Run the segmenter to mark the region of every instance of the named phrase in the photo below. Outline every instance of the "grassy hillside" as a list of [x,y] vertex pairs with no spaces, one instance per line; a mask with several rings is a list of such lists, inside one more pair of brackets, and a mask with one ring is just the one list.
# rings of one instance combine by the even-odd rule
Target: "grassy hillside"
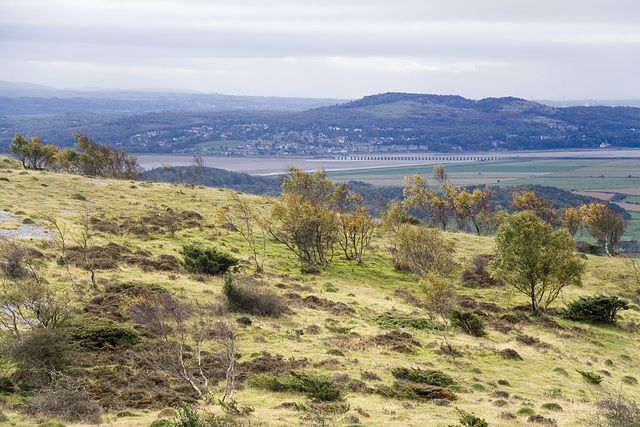
[[[43,274],[51,287],[69,296],[78,319],[95,319],[98,313],[125,313],[117,322],[127,326],[126,299],[117,299],[129,289],[163,289],[180,300],[224,306],[223,276],[190,275],[175,262],[183,243],[198,242],[234,254],[242,260],[237,277],[259,288],[275,292],[288,302],[288,312],[277,319],[233,312],[220,308],[215,315],[238,328],[237,359],[238,384],[235,399],[256,409],[242,420],[269,426],[308,425],[425,426],[454,425],[460,417],[459,409],[483,417],[493,426],[525,426],[531,413],[556,421],[558,426],[580,426],[596,411],[595,403],[609,393],[640,399],[640,386],[629,377],[640,378],[637,326],[640,321],[640,307],[634,303],[629,310],[622,312],[617,326],[598,326],[564,320],[556,312],[580,295],[611,294],[638,300],[638,282],[634,280],[627,260],[588,256],[584,286],[566,290],[542,319],[529,317],[526,298],[508,287],[468,288],[456,281],[456,307],[479,314],[485,322],[487,335],[478,339],[455,329],[449,333],[455,354],[441,352],[438,334],[415,319],[429,319],[425,310],[419,306],[417,280],[408,272],[394,270],[383,235],[377,235],[362,264],[346,261],[339,252],[320,274],[300,275],[294,255],[276,242],[268,241],[264,273],[254,274],[248,248],[237,231],[217,222],[214,210],[228,203],[228,193],[218,189],[99,179],[34,171],[2,170],[0,174],[0,208],[17,220],[0,222],[0,229],[15,229],[21,222],[46,227],[48,216],[69,227],[66,235],[69,246],[76,246],[83,218],[93,218],[90,245],[102,248],[100,268],[95,268],[97,289],[92,289],[89,271],[72,264],[73,287],[64,265],[59,265],[60,247],[53,240],[22,238],[26,245],[42,253]],[[192,391],[183,384],[140,363],[148,336],[142,334],[140,343],[124,350],[117,347],[85,352],[85,359],[75,361],[74,375],[88,380],[95,397],[107,410],[102,419],[111,425],[148,426],[166,404],[161,399],[195,401]],[[268,392],[246,382],[261,363],[285,376],[289,369],[328,376],[343,390],[346,405],[340,410],[315,407],[302,393]],[[385,397],[374,392],[396,382],[391,369],[399,367],[444,371],[456,381],[449,398],[422,400]],[[446,237],[455,242],[455,259],[464,271],[476,254],[492,252],[493,238],[451,232]],[[14,425],[37,425],[41,420],[20,415],[20,405],[30,400],[34,392],[17,389],[12,393],[0,393],[0,407]],[[180,225],[173,236],[161,220],[169,210],[176,210]],[[599,385],[589,384],[576,370],[598,373],[604,378]],[[268,199],[248,196],[256,210],[267,210]],[[2,364],[0,377],[11,374],[11,365]],[[213,387],[217,397],[221,397],[224,380]],[[236,323],[239,317],[250,317],[251,325]],[[210,411],[222,415],[220,406],[211,406]],[[114,381],[115,375],[131,374]]]

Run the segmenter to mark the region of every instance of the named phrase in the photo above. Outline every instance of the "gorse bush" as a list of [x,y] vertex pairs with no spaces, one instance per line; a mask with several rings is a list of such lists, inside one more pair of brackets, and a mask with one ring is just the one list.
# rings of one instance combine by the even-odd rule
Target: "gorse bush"
[[404,381],[396,381],[392,386],[382,385],[378,386],[375,390],[375,393],[382,396],[392,398],[399,398],[419,400],[428,400],[441,399],[456,400],[457,396],[453,392],[442,387],[426,384],[416,383]]
[[223,287],[223,292],[227,299],[227,303],[230,310],[235,312],[248,313],[261,316],[274,317],[278,317],[286,311],[287,307],[280,296],[271,291],[260,289],[250,284],[239,284],[231,275],[227,275]]
[[438,370],[425,370],[418,368],[413,368],[397,367],[392,369],[392,375],[397,379],[410,381],[412,382],[426,384],[443,387],[447,387],[456,384],[456,381],[450,376]]
[[204,247],[193,244],[185,244],[179,252],[183,258],[181,264],[189,273],[198,274],[208,274],[212,275],[224,273],[237,267],[240,260],[229,254],[219,251],[215,248],[211,247]]
[[582,297],[569,303],[567,307],[562,314],[563,317],[570,320],[597,323],[606,323],[611,324],[615,323],[616,314],[620,310],[625,310],[629,308],[628,302],[615,296],[597,295],[599,296]]
[[603,376],[599,374],[592,372],[577,370],[586,381],[591,384],[598,384],[603,380]]
[[450,315],[451,325],[459,328],[466,334],[476,337],[483,337],[486,333],[484,329],[484,323],[481,317],[472,312],[468,312],[452,309]]
[[319,401],[337,401],[343,399],[343,391],[334,383],[332,379],[324,376],[311,374],[300,372],[291,371],[288,375],[282,376],[263,374],[254,376],[248,379],[249,384],[255,387],[266,389],[270,391],[277,392],[304,393],[308,398]]

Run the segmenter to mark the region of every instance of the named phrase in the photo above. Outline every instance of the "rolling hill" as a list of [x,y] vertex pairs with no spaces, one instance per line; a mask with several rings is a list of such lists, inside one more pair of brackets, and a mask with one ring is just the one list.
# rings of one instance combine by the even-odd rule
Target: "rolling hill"
[[[331,262],[317,274],[300,274],[294,254],[272,240],[267,241],[264,273],[254,272],[249,249],[235,226],[221,222],[215,210],[230,204],[230,193],[214,188],[145,182],[108,180],[47,172],[4,169],[0,171],[0,208],[9,217],[1,219],[0,229],[15,230],[24,225],[48,228],[51,237],[60,236],[52,227],[52,218],[63,227],[67,243],[66,256],[58,239],[24,238],[20,241],[43,285],[68,302],[68,317],[52,330],[74,356],[61,366],[55,387],[35,376],[37,356],[17,357],[15,351],[0,353],[0,409],[14,425],[37,425],[42,419],[56,416],[26,415],[44,407],[45,398],[66,384],[60,378],[83,386],[75,404],[96,405],[103,422],[116,426],[150,426],[163,408],[196,401],[193,389],[169,370],[160,368],[150,349],[156,335],[130,309],[147,295],[169,296],[175,301],[207,307],[214,322],[225,322],[236,331],[236,407],[251,405],[246,415],[234,415],[235,422],[275,426],[293,425],[438,426],[457,423],[463,411],[486,419],[491,426],[544,425],[579,426],[595,416],[597,403],[609,395],[640,398],[639,339],[638,278],[630,260],[584,255],[587,270],[582,287],[568,287],[542,318],[528,315],[526,298],[504,284],[455,281],[454,307],[482,318],[486,335],[475,337],[453,327],[448,336],[454,351],[442,352],[440,328],[421,304],[418,282],[410,272],[394,269],[387,245],[388,237],[378,230],[360,265],[336,252]],[[232,312],[225,304],[224,276],[188,273],[179,262],[184,244],[195,243],[229,253],[241,259],[234,279],[287,305],[279,316]],[[559,315],[566,302],[597,294],[618,295],[631,301],[631,308],[621,313],[615,325],[600,325],[566,320]],[[444,235],[454,246],[459,275],[472,267],[476,255],[493,253],[493,238],[453,232]],[[322,403],[282,385],[281,391],[266,391],[270,373],[284,379],[301,378],[323,390],[338,390],[343,400]],[[203,353],[214,395],[221,399],[225,381],[213,346]],[[445,388],[414,384],[410,372],[435,375]],[[270,199],[243,195],[254,211],[266,213]],[[3,348],[23,348],[10,339],[12,333],[2,325]],[[82,258],[82,247],[90,248],[94,262],[89,266]],[[11,242],[3,241],[2,263],[5,267]],[[217,404],[206,408],[221,417],[226,413]],[[592,384],[579,371],[600,379],[599,384]],[[3,290],[12,283],[4,268]],[[194,357],[194,343],[190,341],[189,357]],[[436,398],[425,398],[434,390],[439,390]],[[39,328],[24,337],[38,337]]]

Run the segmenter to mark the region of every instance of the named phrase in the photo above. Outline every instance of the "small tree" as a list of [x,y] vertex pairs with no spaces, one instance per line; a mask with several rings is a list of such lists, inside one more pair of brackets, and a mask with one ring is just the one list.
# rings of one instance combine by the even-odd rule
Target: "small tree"
[[288,170],[289,175],[284,179],[282,195],[274,201],[271,213],[271,219],[267,226],[268,231],[275,240],[283,244],[297,255],[300,264],[300,268],[303,273],[318,272],[320,266],[326,266],[332,257],[334,248],[338,235],[338,215],[333,203],[334,184],[326,178],[324,171],[319,170],[312,175],[293,167]]
[[164,293],[156,293],[136,299],[132,302],[129,312],[133,321],[145,327],[156,339],[156,346],[149,356],[156,367],[185,381],[195,392],[200,399],[208,403],[214,403],[214,394],[210,387],[210,382],[205,365],[204,352],[211,342],[211,334],[212,322],[203,307],[179,301]]
[[436,228],[430,228],[408,224],[402,224],[391,238],[391,243],[395,249],[395,257],[396,267],[408,269],[421,278],[426,277],[429,272],[434,271],[443,276],[448,276],[456,269],[456,264],[453,260],[454,245],[452,241],[446,239],[444,233]]
[[583,209],[584,221],[587,225],[588,231],[598,242],[609,257],[617,254],[619,242],[626,229],[626,223],[621,215],[613,211],[605,204],[593,202]]
[[523,191],[513,193],[511,204],[516,211],[528,211],[532,212],[542,220],[551,225],[555,225],[558,221],[558,214],[549,201],[544,199],[533,191],[527,190],[521,190]]
[[243,197],[238,193],[230,189],[226,191],[229,198],[229,203],[216,211],[217,219],[223,223],[232,223],[248,245],[253,255],[256,272],[261,273],[264,268],[264,261],[266,250],[266,242],[267,238],[265,230],[262,226],[264,222],[255,209],[251,207],[247,199]]
[[12,155],[18,160],[22,162],[24,168],[38,169],[42,169],[54,163],[58,150],[56,146],[49,144],[44,146],[38,137],[32,137],[30,141],[25,137],[19,134],[16,134],[11,143],[9,149]]
[[495,277],[503,279],[517,290],[530,298],[532,315],[539,315],[541,309],[545,309],[557,298],[564,287],[580,283],[585,266],[574,252],[575,241],[565,229],[555,230],[531,212],[525,211],[508,217],[498,230],[496,237],[496,245],[497,257],[488,264]]
[[442,274],[436,271],[430,271],[419,283],[420,290],[422,295],[422,300],[428,312],[431,319],[435,334],[437,334],[436,321],[436,316],[439,316],[444,326],[442,333],[442,337],[446,345],[448,350],[453,349],[447,338],[449,322],[449,315],[451,308],[453,299],[455,295],[452,284],[449,278]]

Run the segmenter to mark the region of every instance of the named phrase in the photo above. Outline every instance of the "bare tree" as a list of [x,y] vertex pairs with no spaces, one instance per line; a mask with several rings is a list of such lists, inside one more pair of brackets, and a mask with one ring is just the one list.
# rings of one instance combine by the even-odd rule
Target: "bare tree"
[[53,239],[56,244],[60,247],[62,253],[61,260],[65,267],[70,280],[71,286],[72,291],[74,287],[74,280],[73,276],[70,271],[68,259],[67,254],[67,246],[66,244],[68,232],[69,231],[66,223],[57,220],[51,216],[45,216],[44,219],[50,226],[54,232]]
[[266,233],[263,227],[264,221],[255,209],[250,206],[249,201],[238,193],[229,189],[227,193],[229,197],[229,203],[216,211],[217,219],[223,223],[232,223],[248,245],[253,255],[256,272],[262,272],[264,268],[264,261],[266,249]]
[[82,213],[80,219],[80,229],[73,239],[80,248],[86,268],[91,274],[91,281],[93,289],[97,291],[98,290],[95,277],[95,262],[93,252],[94,243],[93,240],[93,234],[91,228],[91,215],[89,209],[85,208]]
[[164,293],[155,293],[136,299],[129,310],[133,321],[147,328],[157,339],[157,346],[151,356],[157,367],[189,384],[200,399],[207,403],[211,403],[215,401],[206,363],[205,353],[212,350],[221,350],[219,358],[226,367],[226,382],[225,389],[221,402],[227,402],[232,399],[235,389],[236,332],[223,322],[214,323],[208,307],[195,303],[181,302]]

